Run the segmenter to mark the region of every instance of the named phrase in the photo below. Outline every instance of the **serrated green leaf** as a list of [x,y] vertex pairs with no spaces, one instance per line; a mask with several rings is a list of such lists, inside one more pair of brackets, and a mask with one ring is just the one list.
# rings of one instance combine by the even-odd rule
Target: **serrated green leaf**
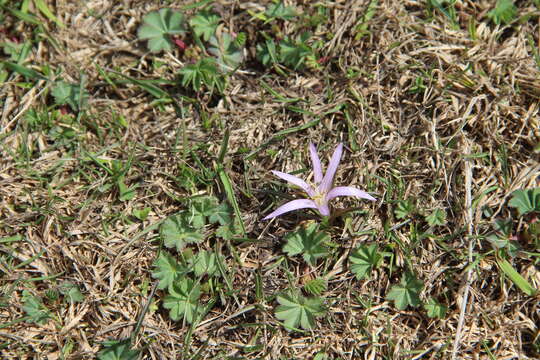
[[129,339],[124,340],[118,340],[108,341],[104,343],[104,347],[97,355],[98,360],[137,360],[139,357],[139,351],[131,349],[131,344]]
[[444,225],[446,222],[446,214],[444,210],[440,209],[435,209],[432,213],[425,218],[429,225],[434,226],[440,225]]
[[324,243],[329,241],[330,237],[327,233],[318,231],[319,225],[315,223],[311,223],[308,227],[301,227],[297,230],[288,234],[285,238],[287,242],[282,250],[290,256],[294,256],[302,253],[303,258],[309,265],[314,266],[317,259],[328,255],[327,249],[324,245]]
[[161,251],[160,255],[156,260],[154,264],[155,269],[152,273],[152,277],[159,280],[158,289],[167,289],[175,282],[179,279],[179,277],[186,274],[188,270],[171,255],[165,251]]
[[290,330],[295,330],[299,326],[304,329],[312,329],[315,325],[315,317],[323,315],[325,311],[322,298],[307,298],[299,294],[293,293],[295,294],[285,294],[277,296],[277,300],[280,305],[276,309],[275,314],[278,319],[283,321],[286,328]]
[[118,178],[117,183],[118,188],[119,192],[119,200],[122,201],[128,201],[133,199],[136,195],[136,189],[138,185],[136,184],[133,186],[128,188],[124,183],[123,180],[124,180],[123,176],[122,176]]
[[150,207],[146,207],[142,209],[135,209],[132,211],[132,215],[141,221],[142,221],[146,220],[151,210],[151,208]]
[[219,205],[219,206],[215,207],[213,211],[210,215],[208,219],[209,219],[210,223],[218,223],[221,225],[226,225],[232,222],[232,209],[229,204],[228,204],[224,202]]
[[268,66],[268,65],[275,64],[279,62],[277,50],[277,45],[273,39],[267,39],[264,44],[257,44],[256,51],[257,49],[257,58],[263,65]]
[[41,299],[33,295],[28,291],[24,290],[22,294],[23,306],[22,308],[29,317],[28,322],[33,322],[37,324],[43,325],[51,318],[49,310],[45,306],[42,302]]
[[205,85],[212,94],[215,88],[220,94],[224,91],[226,83],[224,77],[219,72],[215,59],[211,58],[203,58],[196,63],[184,66],[179,72],[181,76],[181,82],[182,86],[187,87],[191,86],[193,90],[197,92],[202,90],[202,85]]
[[372,269],[378,266],[383,256],[378,252],[378,248],[376,244],[370,245],[372,246],[362,245],[353,251],[349,257],[349,261],[351,262],[351,271],[356,277],[359,280],[363,279]]
[[77,285],[73,283],[69,282],[65,282],[60,285],[59,290],[65,297],[65,301],[66,300],[72,303],[76,303],[84,301],[84,296],[80,291]]
[[217,62],[222,70],[225,72],[233,70],[239,66],[243,60],[243,55],[242,50],[231,35],[227,33],[222,33],[219,37],[212,36],[209,41],[210,46],[208,52],[217,58]]
[[327,284],[325,279],[319,278],[314,279],[310,280],[304,285],[304,289],[308,292],[313,295],[320,296],[327,288]]
[[57,81],[52,89],[51,93],[53,96],[57,105],[69,105],[75,112],[86,106],[87,101],[89,96],[87,91],[85,89],[81,89],[81,84],[71,84],[61,80],[62,81]]
[[293,20],[297,15],[297,14],[294,8],[290,6],[285,6],[282,0],[277,3],[273,3],[269,5],[264,14],[268,20],[266,22],[276,19],[289,20]]
[[412,273],[406,272],[403,276],[399,285],[394,285],[391,289],[387,296],[387,300],[394,300],[396,307],[400,310],[404,310],[407,306],[418,307],[420,304],[420,300],[419,295],[423,287],[423,282],[417,279]]
[[447,307],[441,304],[436,300],[432,298],[430,298],[428,302],[424,305],[424,307],[427,312],[428,317],[433,318],[437,318],[442,319],[446,316],[447,308]]
[[206,274],[210,276],[215,275],[218,269],[216,262],[217,260],[216,254],[211,251],[199,251],[195,256],[190,259],[190,264],[193,268],[194,273],[198,278]]
[[214,34],[218,26],[221,19],[217,14],[210,12],[206,10],[202,10],[193,17],[191,18],[189,22],[193,29],[196,35],[201,37],[207,42]]
[[301,69],[304,67],[306,59],[313,54],[312,48],[308,45],[303,40],[307,38],[306,32],[293,41],[290,37],[286,37],[279,43],[280,47],[280,61],[285,65],[293,68],[294,70]]
[[540,187],[531,189],[525,189],[517,190],[512,193],[512,197],[509,202],[509,206],[517,209],[521,217],[529,213],[534,213],[532,212],[540,213]]
[[394,213],[397,219],[403,219],[407,217],[413,213],[414,211],[414,206],[410,200],[403,200],[398,202],[395,209],[394,208]]
[[164,241],[164,245],[169,248],[176,247],[177,250],[182,250],[186,244],[193,243],[199,243],[204,239],[203,234],[191,225],[189,214],[185,212],[181,212],[167,218],[162,224],[160,228],[160,234]]
[[172,46],[170,39],[170,35],[179,35],[185,33],[184,20],[184,16],[180,13],[167,8],[166,8],[146,14],[143,18],[143,25],[138,30],[138,36],[140,40],[148,39],[148,46],[151,52],[158,52],[164,50],[171,50]]
[[173,283],[173,284],[169,289],[170,295],[166,296],[163,303],[164,307],[169,310],[169,314],[172,320],[177,321],[182,319],[188,323],[193,323],[201,309],[199,306],[200,289],[200,285],[196,283],[191,279],[187,277],[185,277]]
[[192,206],[195,211],[204,216],[211,216],[214,212],[218,206],[218,199],[213,196],[204,196],[200,197],[194,198],[192,200],[193,205]]

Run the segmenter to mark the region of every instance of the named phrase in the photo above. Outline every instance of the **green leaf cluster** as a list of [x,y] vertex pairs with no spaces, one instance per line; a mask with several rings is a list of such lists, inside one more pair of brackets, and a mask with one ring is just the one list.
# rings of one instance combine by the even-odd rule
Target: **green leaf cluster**
[[262,44],[257,44],[257,58],[263,65],[267,66],[275,64],[282,64],[295,70],[303,69],[309,63],[315,63],[316,55],[316,51],[308,42],[310,34],[306,32],[294,38],[287,36],[277,44],[273,39],[269,38]]
[[516,18],[517,14],[517,8],[512,0],[498,0],[494,9],[492,9],[487,15],[496,25],[502,24],[507,24]]
[[284,246],[283,251],[287,253],[289,256],[302,255],[304,259],[309,265],[314,266],[317,259],[328,255],[328,250],[325,244],[330,241],[330,236],[325,232],[319,230],[319,224],[315,223],[311,223],[306,227],[302,226],[295,231],[288,234],[285,238],[287,242]]
[[129,339],[124,340],[117,340],[107,341],[103,343],[104,348],[97,354],[97,360],[138,360],[140,351],[131,349],[131,344]]
[[526,215],[530,213],[540,213],[540,187],[535,188],[515,190],[517,191],[513,192],[511,200],[509,202],[509,206],[517,209],[520,216]]
[[148,47],[151,52],[159,52],[163,50],[172,50],[172,44],[170,36],[175,35],[180,35],[185,33],[185,20],[183,14],[168,8],[165,8],[158,11],[151,12],[143,17],[143,24],[138,31],[138,37],[142,40],[148,40]]
[[189,23],[197,37],[202,37],[205,41],[209,41],[210,39],[215,33],[221,19],[218,15],[206,9],[199,12],[193,17],[189,21]]
[[383,254],[379,252],[376,243],[369,246],[365,245],[361,245],[353,251],[349,257],[349,260],[351,264],[351,272],[355,275],[358,280],[360,280],[366,277],[366,275],[379,266],[383,258]]
[[322,299],[318,297],[308,298],[295,292],[288,294],[278,295],[277,300],[280,305],[275,310],[276,317],[284,322],[285,327],[290,330],[298,330],[299,326],[304,329],[312,329],[315,325],[315,318],[324,314],[326,310]]
[[[199,300],[201,293],[208,290],[208,286],[212,286],[223,268],[224,257],[210,250],[202,250],[194,252],[192,248],[185,248],[189,245],[201,243],[206,237],[212,234],[211,225],[219,226],[214,233],[216,237],[231,236],[238,234],[231,208],[226,202],[220,203],[217,198],[210,196],[200,196],[190,200],[187,209],[171,216],[164,220],[160,228],[160,234],[166,247],[177,251],[177,257],[166,251],[162,251],[155,262],[152,277],[159,280],[158,289],[165,290],[167,294],[162,305],[169,310],[171,319],[193,323],[206,312],[209,306],[201,305]],[[209,280],[203,284],[201,280],[206,276]]]
[[50,312],[39,297],[32,295],[29,291],[25,290],[22,292],[23,308],[28,317],[27,321],[42,325],[46,323],[51,317]]
[[243,60],[243,54],[241,46],[234,37],[227,33],[224,33],[219,36],[212,36],[209,40],[210,48],[209,46],[208,52],[216,57],[218,65],[222,71],[227,72],[234,70],[240,65]]
[[414,274],[409,272],[405,272],[402,277],[400,284],[392,286],[391,290],[387,295],[387,300],[394,300],[396,307],[400,310],[404,310],[409,306],[414,307],[418,307],[421,303],[419,295],[423,287],[423,282],[417,279]]
[[62,80],[56,82],[52,89],[51,95],[52,94],[57,105],[69,105],[73,111],[77,111],[85,107],[89,96],[87,91],[79,84],[75,84],[66,82]]
[[226,86],[226,79],[221,73],[215,58],[206,57],[208,58],[203,58],[194,64],[189,64],[182,68],[179,72],[181,76],[181,84],[185,87],[191,87],[196,92],[200,92],[204,86],[212,93],[215,91],[222,94]]

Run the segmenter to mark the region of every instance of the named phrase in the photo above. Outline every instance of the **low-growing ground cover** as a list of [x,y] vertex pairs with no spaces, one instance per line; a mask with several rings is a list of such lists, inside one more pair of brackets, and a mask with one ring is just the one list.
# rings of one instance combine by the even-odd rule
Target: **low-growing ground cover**
[[536,1],[379,0],[323,1],[91,1],[0,0],[0,325],[0,354],[10,359],[540,359],[540,245],[538,219],[540,213],[539,116],[540,82],[540,3]]

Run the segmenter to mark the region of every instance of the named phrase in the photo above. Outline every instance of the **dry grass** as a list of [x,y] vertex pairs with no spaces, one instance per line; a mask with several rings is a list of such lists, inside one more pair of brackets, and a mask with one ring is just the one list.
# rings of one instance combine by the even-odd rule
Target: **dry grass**
[[[318,4],[328,10],[328,21],[315,30],[315,37],[325,42],[321,53],[329,57],[322,70],[291,71],[288,77],[281,76],[255,62],[255,47],[261,25],[245,11],[259,11],[261,4],[233,1],[215,1],[215,7],[230,30],[246,32],[248,60],[233,77],[223,98],[200,97],[198,105],[184,104],[185,118],[179,118],[171,105],[151,106],[153,98],[134,84],[109,85],[96,66],[141,79],[172,79],[188,60],[179,51],[150,55],[135,35],[143,15],[160,7],[151,1],[90,0],[86,2],[46,1],[66,27],[61,29],[42,17],[46,31],[34,44],[25,66],[36,68],[49,66],[66,80],[78,81],[84,73],[90,95],[87,117],[73,127],[77,134],[75,143],[57,146],[45,132],[30,129],[24,122],[26,111],[52,105],[49,82],[39,81],[30,89],[17,85],[24,77],[14,74],[1,87],[0,238],[21,235],[20,241],[0,243],[1,299],[0,308],[2,359],[60,359],[67,346],[73,346],[68,359],[94,358],[103,341],[130,337],[156,282],[149,276],[159,247],[157,230],[144,230],[183,208],[191,191],[182,186],[183,166],[199,169],[183,152],[200,146],[201,163],[212,169],[226,128],[231,131],[226,166],[234,186],[249,237],[257,241],[232,244],[240,262],[222,245],[236,297],[222,295],[185,344],[189,326],[171,320],[160,305],[163,293],[158,289],[133,344],[149,359],[212,358],[310,358],[322,351],[337,359],[450,359],[462,308],[464,320],[456,342],[459,359],[539,359],[539,298],[526,296],[500,274],[491,246],[479,236],[491,232],[493,218],[508,216],[508,196],[516,189],[538,186],[540,167],[538,162],[540,74],[528,37],[539,50],[539,9],[527,1],[518,2],[519,15],[531,15],[508,26],[490,24],[486,16],[492,2],[457,1],[458,26],[454,28],[440,12],[429,15],[424,1],[381,1],[369,25],[369,34],[355,41],[355,28],[369,1],[326,1]],[[337,141],[344,141],[348,149],[338,174],[339,182],[355,184],[377,195],[377,203],[366,205],[367,215],[354,218],[349,229],[335,225],[332,238],[339,246],[332,257],[311,270],[299,259],[288,259],[288,266],[274,266],[282,254],[283,236],[303,218],[299,212],[268,224],[259,220],[275,205],[269,193],[269,170],[293,171],[308,166],[307,141],[315,142],[326,160]],[[300,334],[286,331],[274,316],[275,294],[317,276],[329,276],[325,297],[330,310],[312,331]],[[410,262],[424,284],[423,300],[433,297],[449,307],[445,319],[429,319],[422,308],[399,311],[385,296]],[[376,270],[368,280],[357,281],[347,268],[346,257],[352,248],[365,241],[394,252],[394,265]],[[446,210],[448,222],[423,239],[411,235],[428,229],[416,216],[411,223],[388,230],[400,222],[393,213],[397,200],[411,199],[422,214],[437,208]],[[125,182],[139,185],[134,200],[119,202],[116,187],[105,188],[111,177],[88,156],[131,163]],[[54,319],[41,324],[17,321],[23,318],[23,289],[43,298]],[[513,262],[518,271],[540,289],[539,257],[522,255]],[[78,285],[85,300],[73,305],[47,296],[66,280]],[[279,131],[302,125],[320,117],[319,124],[279,138],[247,162],[243,150],[254,151]],[[31,39],[34,27],[5,12],[4,32]],[[315,115],[294,112],[260,86],[261,78],[281,95],[304,100],[296,105]],[[198,184],[195,191],[223,196],[221,184],[213,179],[206,186]],[[133,209],[151,207],[151,212],[144,222],[128,220]],[[308,1],[289,2],[303,13],[314,13]],[[258,302],[254,283],[260,274],[265,298]],[[423,88],[416,93],[411,90],[418,78],[423,78]],[[284,24],[283,33],[296,32],[295,23]],[[125,129],[115,125],[119,115],[130,124]],[[467,190],[471,192],[474,209],[466,207]],[[475,266],[469,268],[469,244],[473,250]],[[476,27],[476,39],[468,32],[468,23]],[[206,117],[214,120],[208,129],[201,125]],[[470,189],[466,180],[466,168],[470,169]],[[353,235],[369,229],[373,235]],[[160,68],[153,65],[155,59],[165,63]],[[485,216],[484,208],[492,209],[492,216]],[[210,241],[199,246],[213,248]]]

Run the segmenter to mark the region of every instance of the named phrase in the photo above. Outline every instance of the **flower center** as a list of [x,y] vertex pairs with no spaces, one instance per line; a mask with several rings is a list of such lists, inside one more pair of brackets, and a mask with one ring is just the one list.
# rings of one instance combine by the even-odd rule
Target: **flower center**
[[321,206],[324,202],[325,194],[323,193],[321,193],[317,190],[315,194],[312,198],[318,206]]

